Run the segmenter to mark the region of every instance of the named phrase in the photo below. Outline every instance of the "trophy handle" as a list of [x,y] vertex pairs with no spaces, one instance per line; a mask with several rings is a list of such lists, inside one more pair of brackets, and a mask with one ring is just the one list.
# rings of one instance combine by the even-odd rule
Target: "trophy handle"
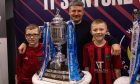
[[56,15],[59,15],[60,11],[58,8],[56,8],[57,12],[56,10]]

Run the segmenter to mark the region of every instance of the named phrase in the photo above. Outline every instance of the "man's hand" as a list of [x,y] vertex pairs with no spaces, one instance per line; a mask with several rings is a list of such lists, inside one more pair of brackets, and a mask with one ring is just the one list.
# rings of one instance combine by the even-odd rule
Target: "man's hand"
[[15,75],[15,84],[18,84],[17,75]]
[[111,50],[111,54],[114,55],[120,55],[121,53],[121,48],[119,44],[113,44]]
[[19,54],[24,54],[26,49],[26,45],[27,44],[23,43],[18,47]]

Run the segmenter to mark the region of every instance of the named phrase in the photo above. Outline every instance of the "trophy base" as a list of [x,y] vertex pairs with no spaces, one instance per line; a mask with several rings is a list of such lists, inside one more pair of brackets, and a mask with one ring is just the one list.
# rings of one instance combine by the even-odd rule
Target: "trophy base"
[[69,81],[69,72],[67,71],[63,71],[57,70],[47,69],[46,72],[45,72],[43,77],[57,80],[65,81]]
[[[68,66],[64,63],[66,62],[62,62],[58,63],[56,61],[52,62],[54,61],[50,61],[48,65],[48,67],[45,72],[43,76],[43,77],[57,80],[65,81],[69,81],[69,77]],[[59,67],[57,66],[60,65]]]
[[92,78],[90,73],[86,71],[81,71],[85,74],[84,75],[81,80],[77,81],[64,81],[52,79],[44,77],[43,76],[42,80],[39,80],[39,76],[36,74],[34,74],[34,77],[33,75],[32,80],[33,84],[90,84],[90,82]]

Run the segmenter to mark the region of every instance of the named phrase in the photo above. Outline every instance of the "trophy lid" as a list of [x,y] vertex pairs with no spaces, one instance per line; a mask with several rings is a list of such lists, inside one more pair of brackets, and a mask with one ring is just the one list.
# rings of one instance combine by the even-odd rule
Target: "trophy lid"
[[54,17],[52,22],[50,23],[55,24],[60,23],[58,24],[62,23],[61,24],[64,22],[63,19],[59,13],[60,11],[57,7],[56,15]]

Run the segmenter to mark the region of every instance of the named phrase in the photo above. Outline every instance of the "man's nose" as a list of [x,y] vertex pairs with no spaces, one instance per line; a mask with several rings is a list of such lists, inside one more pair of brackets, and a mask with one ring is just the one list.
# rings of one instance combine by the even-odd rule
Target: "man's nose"
[[78,15],[78,11],[75,11],[75,15]]

